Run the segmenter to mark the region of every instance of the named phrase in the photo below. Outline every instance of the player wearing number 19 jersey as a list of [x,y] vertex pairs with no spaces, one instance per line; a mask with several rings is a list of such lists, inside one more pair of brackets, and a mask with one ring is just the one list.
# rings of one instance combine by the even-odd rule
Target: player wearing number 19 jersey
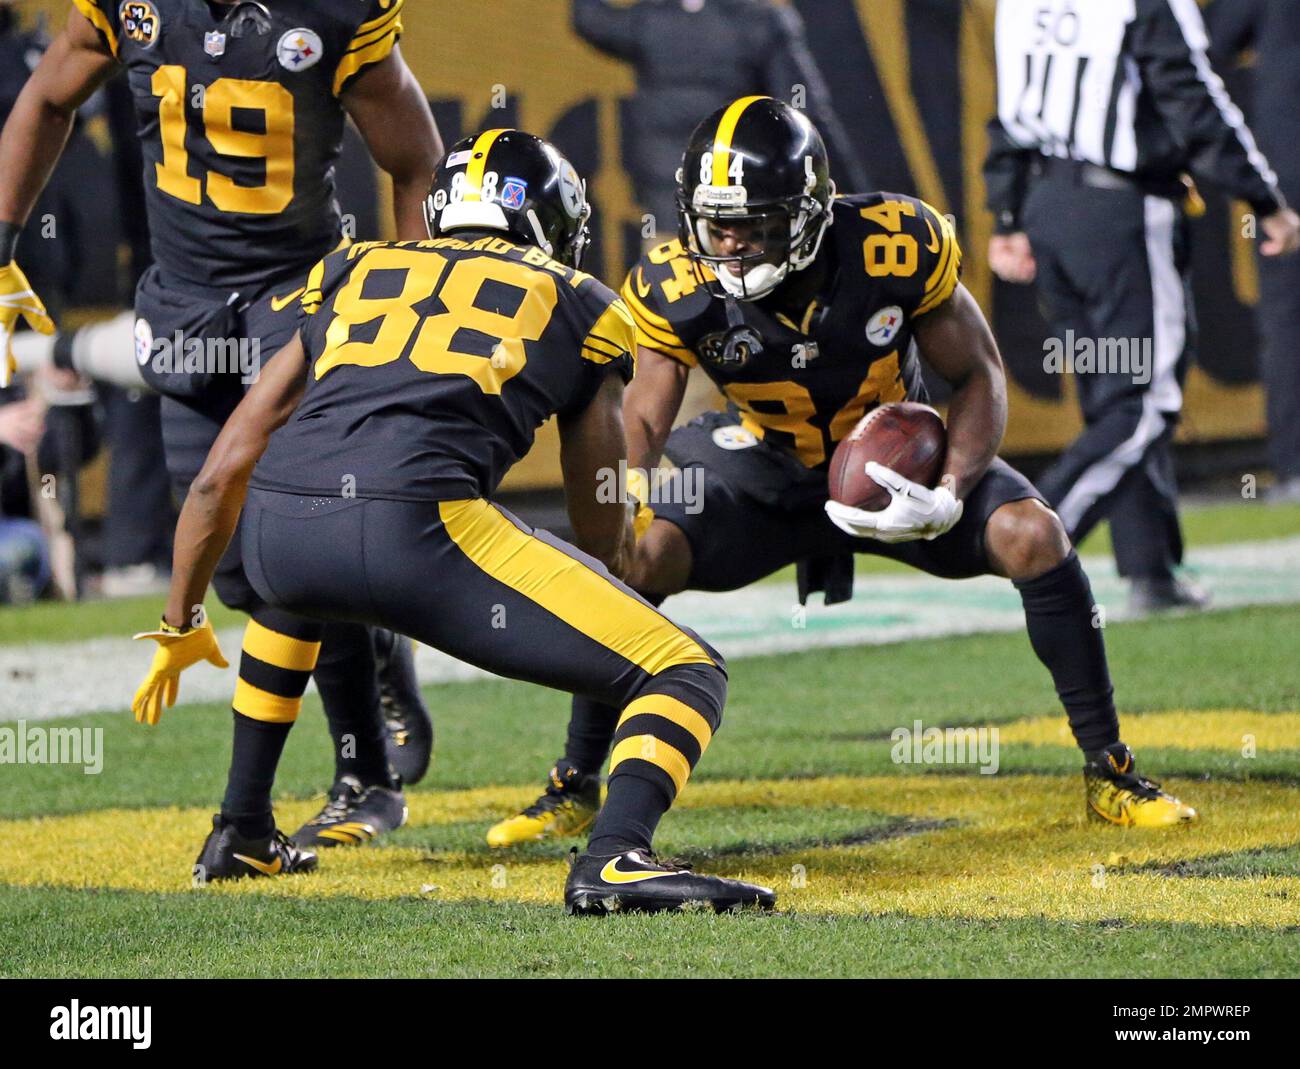
[[[135,103],[154,264],[141,279],[136,296],[135,350],[144,377],[161,395],[165,456],[176,494],[183,497],[225,421],[260,368],[298,329],[297,301],[310,266],[349,238],[336,199],[334,168],[350,114],[379,165],[394,178],[394,211],[400,236],[423,234],[420,206],[441,145],[427,103],[399,54],[404,0],[73,0],[68,23],[27,84],[0,140],[0,230],[23,221],[63,144],[71,109],[114,72],[127,78]],[[336,742],[347,735],[357,744],[341,752],[330,814],[372,809],[369,835],[400,821],[400,796],[392,787],[383,708],[398,711],[397,742],[418,735],[424,754],[401,771],[417,780],[426,765],[432,729],[415,687],[409,644],[356,626],[340,625],[327,633],[315,677]],[[224,603],[251,613],[235,710],[235,764],[245,775],[233,784],[222,813],[248,840],[265,841],[272,831],[270,812],[253,804],[301,702],[288,698],[303,670],[282,657],[284,620],[266,606],[248,582],[237,548],[223,560],[214,586]],[[22,290],[17,270],[0,239],[0,296]],[[305,836],[320,844],[357,841],[366,835],[319,837],[337,818],[304,829]],[[392,754],[405,759],[421,749],[419,744]]]

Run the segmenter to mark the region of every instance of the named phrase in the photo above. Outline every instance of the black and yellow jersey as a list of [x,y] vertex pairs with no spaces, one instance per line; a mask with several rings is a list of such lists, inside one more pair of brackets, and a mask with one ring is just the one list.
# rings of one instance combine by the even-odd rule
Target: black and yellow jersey
[[154,257],[165,275],[193,285],[236,289],[275,281],[303,271],[340,243],[342,227],[333,167],[342,144],[346,117],[339,96],[358,73],[389,55],[401,32],[403,0],[278,0],[269,4],[240,3],[225,7],[202,0],[72,0],[124,66],[135,103],[144,163],[148,219]]
[[[962,254],[952,224],[924,202],[901,194],[877,193],[839,197],[832,204],[833,220],[814,263],[779,286],[773,294],[754,302],[725,301],[709,293],[678,240],[651,249],[630,272],[621,291],[637,325],[637,344],[693,366],[699,364],[739,412],[743,426],[768,443],[794,453],[807,468],[828,465],[834,447],[872,406],[918,395],[921,377],[912,352],[913,321],[948,300],[958,284]],[[737,331],[746,343],[747,360],[735,360]]]
[[311,366],[303,399],[285,426],[275,433],[251,480],[256,487],[293,493],[425,501],[489,496],[511,465],[529,452],[537,428],[551,416],[582,412],[611,370],[630,380],[634,367],[635,325],[623,302],[597,279],[553,261],[537,248],[520,246],[493,234],[414,241],[362,243],[330,255],[312,270],[302,301],[304,316],[300,331]]

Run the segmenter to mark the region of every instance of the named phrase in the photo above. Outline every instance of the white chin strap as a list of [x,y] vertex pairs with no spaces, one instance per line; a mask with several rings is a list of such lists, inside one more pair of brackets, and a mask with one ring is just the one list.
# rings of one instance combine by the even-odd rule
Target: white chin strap
[[763,263],[751,267],[740,275],[736,275],[723,265],[715,271],[715,276],[722,287],[729,295],[746,300],[757,300],[773,291],[785,278],[789,270],[789,262],[778,265]]

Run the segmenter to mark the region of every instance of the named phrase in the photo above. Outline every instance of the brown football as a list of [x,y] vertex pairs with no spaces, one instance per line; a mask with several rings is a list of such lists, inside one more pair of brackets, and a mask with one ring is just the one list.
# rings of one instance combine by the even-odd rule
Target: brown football
[[947,447],[946,431],[940,414],[927,405],[914,402],[899,402],[881,405],[866,414],[835,449],[829,473],[829,496],[842,504],[871,511],[883,510],[890,502],[889,492],[865,474],[866,463],[873,460],[926,487],[933,488],[942,473]]

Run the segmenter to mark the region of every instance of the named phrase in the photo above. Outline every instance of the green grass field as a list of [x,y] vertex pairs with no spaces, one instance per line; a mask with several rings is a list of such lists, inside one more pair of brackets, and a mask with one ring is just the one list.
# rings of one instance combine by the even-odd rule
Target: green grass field
[[[57,976],[1296,976],[1300,969],[1300,605],[1109,626],[1107,634],[1125,729],[1144,769],[1202,811],[1200,825],[1160,833],[1124,831],[1085,822],[1079,763],[1048,681],[1021,634],[987,635],[753,658],[733,662],[731,696],[723,728],[661,831],[659,847],[707,870],[770,881],[781,896],[777,915],[566,918],[559,905],[568,843],[537,845],[509,855],[488,851],[482,834],[492,821],[532,798],[562,739],[568,701],[556,693],[507,682],[439,685],[425,692],[440,722],[435,771],[410,795],[411,823],[378,845],[323,854],[320,872],[304,877],[192,890],[188,872],[220,795],[228,756],[229,710],[213,704],[172,709],[155,731],[141,728],[124,712],[60,721],[59,726],[103,728],[104,769],[98,776],[67,766],[1,766],[0,776],[0,976]],[[918,718],[928,725],[997,725],[1001,740],[999,772],[893,763],[889,732]],[[276,807],[288,831],[318,807],[332,767],[319,704],[311,697],[287,748]],[[44,605],[27,616],[26,638],[78,638],[116,613]],[[23,634],[22,612],[6,613],[3,642]]]

